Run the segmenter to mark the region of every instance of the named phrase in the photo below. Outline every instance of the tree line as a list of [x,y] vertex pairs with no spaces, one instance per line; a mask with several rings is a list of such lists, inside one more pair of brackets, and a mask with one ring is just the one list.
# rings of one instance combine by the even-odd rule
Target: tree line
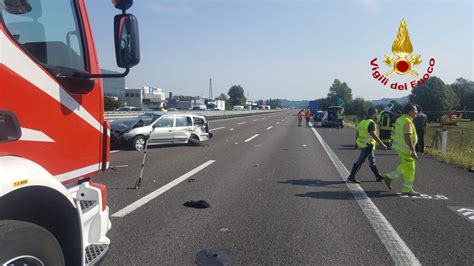
[[[450,84],[446,83],[438,77],[432,75],[425,83],[417,85],[411,92],[409,99],[409,103],[419,104],[428,115],[431,120],[435,120],[439,118],[443,112],[454,109],[459,110],[474,111],[474,82],[463,78],[458,78],[454,83]],[[320,101],[321,109],[324,110],[329,106],[338,105],[341,98],[344,102],[345,114],[354,115],[360,118],[365,118],[368,107],[374,107],[381,111],[387,106],[381,105],[375,105],[361,97],[357,97],[353,100],[352,90],[346,82],[342,82],[338,79],[335,79],[329,90],[327,97],[318,99]],[[392,101],[393,106],[392,110],[402,110],[402,105],[396,101]]]

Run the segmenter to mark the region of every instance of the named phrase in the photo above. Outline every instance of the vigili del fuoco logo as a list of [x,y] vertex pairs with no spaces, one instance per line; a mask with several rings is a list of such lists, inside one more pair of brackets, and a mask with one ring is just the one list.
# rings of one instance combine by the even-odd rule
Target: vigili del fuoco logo
[[[431,75],[434,69],[435,63],[435,59],[431,58],[425,74],[420,77],[416,69],[423,61],[422,60],[421,55],[417,54],[412,55],[413,51],[413,46],[411,42],[405,20],[402,19],[395,39],[392,46],[392,50],[393,54],[387,55],[386,53],[384,63],[391,69],[384,73],[381,73],[382,71],[377,63],[377,56],[370,63],[372,67],[372,74],[373,78],[379,81],[383,85],[395,90],[408,90],[408,87],[413,88],[418,85],[422,85]],[[410,83],[394,82],[390,83],[389,78],[395,74],[403,76],[408,74],[416,79],[409,82]]]

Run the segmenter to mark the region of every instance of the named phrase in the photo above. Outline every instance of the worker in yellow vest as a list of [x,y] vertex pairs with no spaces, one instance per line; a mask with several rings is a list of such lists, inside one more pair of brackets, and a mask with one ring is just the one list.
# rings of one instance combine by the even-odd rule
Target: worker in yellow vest
[[401,162],[395,171],[385,175],[384,180],[388,189],[392,189],[392,180],[403,176],[404,180],[402,188],[402,194],[410,196],[420,196],[420,193],[413,190],[413,185],[415,177],[415,161],[418,157],[415,148],[417,141],[417,135],[413,120],[417,113],[417,109],[415,105],[411,104],[407,104],[404,108],[403,112],[404,114],[396,120],[394,129],[392,135],[392,147],[397,153]]
[[356,174],[360,169],[362,165],[368,157],[369,160],[369,166],[375,176],[377,182],[381,182],[384,178],[379,172],[376,165],[375,155],[374,153],[376,142],[378,142],[385,150],[387,147],[380,139],[377,134],[377,126],[374,120],[376,119],[377,115],[377,109],[372,107],[368,109],[368,118],[364,120],[360,121],[357,127],[356,138],[356,143],[355,148],[361,150],[357,161],[353,165],[351,172],[347,180],[354,183],[360,183],[360,181],[356,179]]
[[342,129],[344,124],[344,110],[343,108],[338,111],[336,116],[337,120],[337,124],[336,128],[338,129]]

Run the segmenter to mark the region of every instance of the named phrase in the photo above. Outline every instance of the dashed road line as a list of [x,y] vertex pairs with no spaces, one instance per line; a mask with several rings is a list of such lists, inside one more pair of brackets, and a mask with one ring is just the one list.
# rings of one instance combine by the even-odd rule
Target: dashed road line
[[255,135],[245,140],[244,142],[248,142],[259,136],[259,134],[255,134]]
[[120,150],[111,150],[110,153],[113,153],[120,152]]
[[280,122],[276,122],[277,125],[281,123]]
[[122,209],[113,214],[112,217],[123,217],[129,214],[157,197],[175,186],[197,173],[205,168],[215,162],[215,160],[209,160],[185,174],[179,177],[174,180],[143,197]]
[[[357,202],[369,221],[395,263],[397,265],[422,265],[393,227],[367,195],[359,184],[346,183],[347,186],[351,191]],[[321,144],[338,171],[342,179],[345,180],[349,174],[347,169],[334,152],[314,128],[312,126],[312,131]]]
[[266,128],[268,130],[274,127],[272,126],[270,126]]
[[208,130],[212,132],[212,131],[221,130],[219,129],[223,129],[226,127],[217,127],[219,128],[215,128]]
[[248,122],[241,122],[239,123],[237,124],[239,125],[244,124]]
[[235,128],[230,128],[230,131],[233,131],[234,129]]

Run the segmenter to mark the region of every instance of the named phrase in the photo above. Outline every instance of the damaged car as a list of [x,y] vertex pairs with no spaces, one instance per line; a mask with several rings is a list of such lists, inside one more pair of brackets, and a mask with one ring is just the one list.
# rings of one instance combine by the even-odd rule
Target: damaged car
[[115,120],[110,123],[111,131],[111,140],[112,146],[121,147],[125,146],[138,151],[144,150],[147,140],[149,145],[162,144],[186,144],[197,145],[212,138],[212,133],[209,132],[209,125],[206,117],[202,115],[188,114],[171,114],[164,112],[153,112],[142,115],[135,118],[128,118]]

